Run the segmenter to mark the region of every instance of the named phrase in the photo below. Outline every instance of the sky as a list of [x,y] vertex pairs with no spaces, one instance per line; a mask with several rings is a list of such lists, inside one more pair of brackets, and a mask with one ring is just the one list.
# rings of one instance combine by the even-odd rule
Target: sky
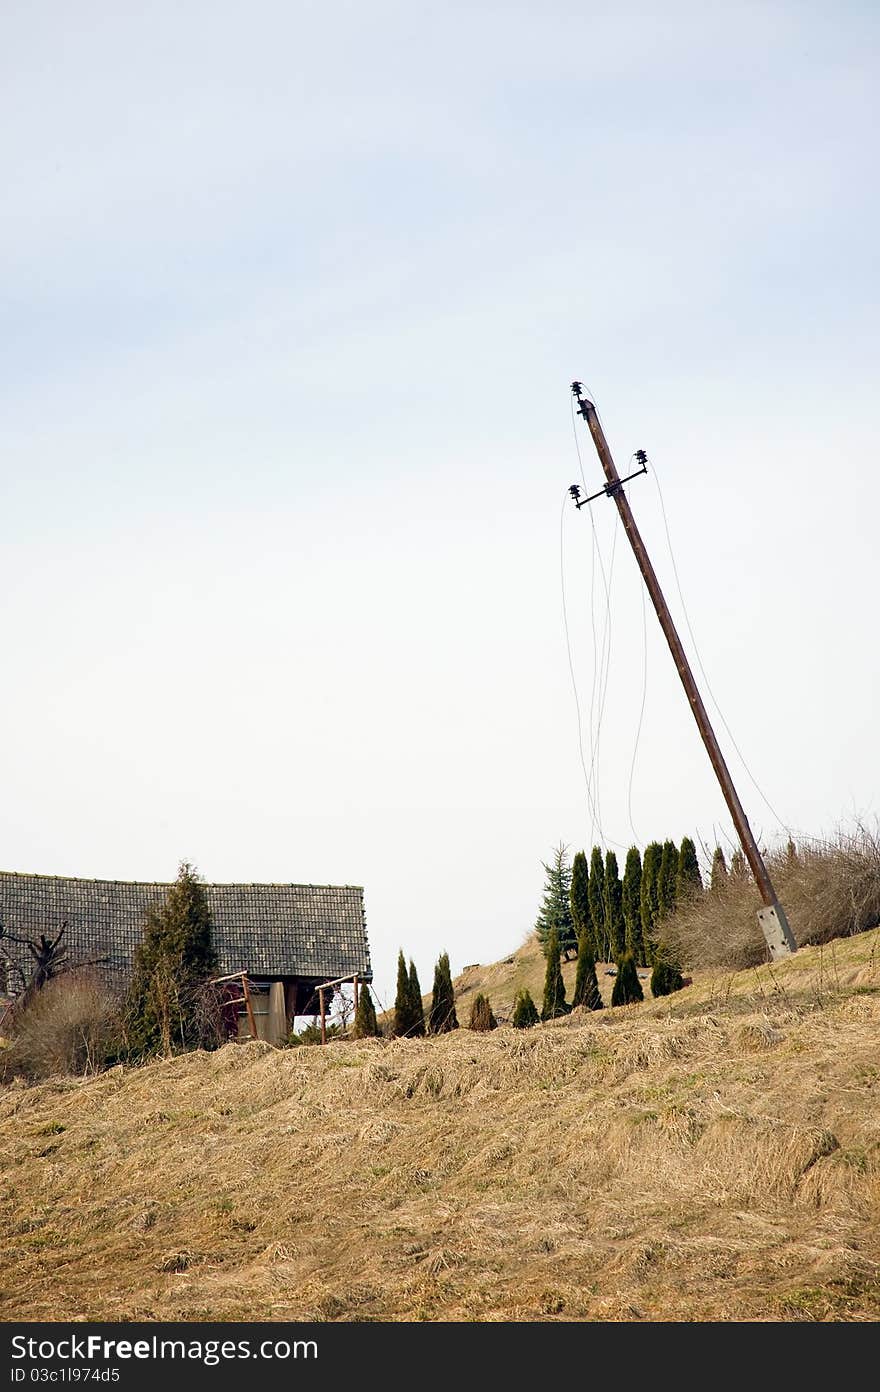
[[394,3],[59,3],[7,0],[0,23],[0,395],[0,586],[4,635],[0,713],[0,864],[4,870],[169,881],[186,858],[209,880],[363,884],[377,995],[388,1004],[399,947],[415,960],[424,990],[444,949],[454,970],[512,952],[533,926],[554,846],[616,848],[668,837],[732,845],[726,808],[610,500],[576,511],[565,490],[604,481],[586,428],[573,429],[569,382],[586,382],[622,474],[639,447],[650,466],[626,491],[687,647],[698,656],[727,724],[717,731],[753,827],[765,846],[877,818],[877,381],[879,11],[865,3]]

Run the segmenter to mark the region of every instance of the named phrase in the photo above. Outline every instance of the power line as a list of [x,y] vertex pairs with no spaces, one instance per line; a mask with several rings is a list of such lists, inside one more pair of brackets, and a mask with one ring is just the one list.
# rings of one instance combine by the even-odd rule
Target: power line
[[714,694],[702,661],[684,597],[674,553],[664,500],[656,465],[652,458],[652,470],[658,494],[670,558],[682,610],[691,640],[695,657],[704,681],[707,692],[737,755],[750,781],[780,827],[791,836],[793,830],[780,816],[761,788],[751,771],[742,753]]
[[576,711],[579,755],[584,776],[588,807],[591,815],[591,833],[598,820],[592,794],[591,781],[587,769],[583,744],[583,724],[581,707],[573,661],[566,598],[564,562],[564,524],[566,503],[568,499],[568,490],[563,496],[563,503],[560,521],[560,575],[563,622],[568,662]]
[[635,738],[629,778],[627,804],[629,825],[636,843],[641,840],[634,825],[632,813],[632,796],[633,782],[637,755],[645,711],[647,690],[647,625],[645,595],[645,585],[640,584],[639,589],[641,600],[643,656],[642,668],[643,674],[642,696],[638,723]]
[[[600,693],[598,711],[594,730],[592,720],[593,713],[591,708],[591,777],[593,781],[597,806],[601,814],[600,781],[600,747],[601,733],[610,675],[612,633],[611,620],[612,615],[611,594],[618,529],[615,525],[607,579],[605,586],[606,605],[600,654],[598,688]],[[606,838],[600,822],[600,836],[604,846]]]

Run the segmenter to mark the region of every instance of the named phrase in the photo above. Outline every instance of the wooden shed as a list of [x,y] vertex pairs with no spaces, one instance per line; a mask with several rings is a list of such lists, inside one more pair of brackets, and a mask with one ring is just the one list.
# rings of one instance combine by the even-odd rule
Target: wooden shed
[[[296,1016],[315,1011],[315,988],[323,982],[356,976],[365,983],[372,980],[362,887],[354,886],[224,883],[204,885],[211,911],[219,975],[246,972],[254,994],[259,1036],[278,1043]],[[65,940],[70,960],[105,958],[109,970],[120,979],[129,976],[135,948],[142,939],[147,908],[162,903],[171,884],[71,878],[0,871],[0,924],[11,933],[27,938],[56,933],[66,923]],[[9,944],[8,955],[27,971],[27,949]]]

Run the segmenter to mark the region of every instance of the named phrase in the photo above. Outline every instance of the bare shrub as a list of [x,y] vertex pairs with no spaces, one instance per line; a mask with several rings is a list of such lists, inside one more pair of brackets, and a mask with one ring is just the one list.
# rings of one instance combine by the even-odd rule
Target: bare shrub
[[[818,944],[864,931],[880,923],[880,836],[861,825],[852,832],[839,831],[833,838],[788,845],[767,857],[768,869],[799,946]],[[692,902],[683,905],[663,922],[663,937],[684,965],[703,968],[722,967],[737,969],[757,965],[767,959],[767,948],[755,917],[762,901],[750,876],[730,876]]]
[[13,1014],[11,1040],[5,1061],[7,1070],[32,1079],[59,1074],[86,1074],[98,1071],[123,1040],[119,996],[104,976],[92,970],[70,972],[50,981],[21,1009]]

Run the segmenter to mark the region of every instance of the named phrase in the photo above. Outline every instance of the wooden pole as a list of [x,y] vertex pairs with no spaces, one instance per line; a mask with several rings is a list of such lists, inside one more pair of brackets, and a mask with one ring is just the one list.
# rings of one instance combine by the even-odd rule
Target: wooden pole
[[242,985],[251,1036],[255,1041],[258,1037],[256,1023],[250,995],[247,973],[242,973]]
[[326,1028],[324,991],[321,987],[319,990],[320,1014],[321,1040],[322,1045],[326,1045]]
[[772,957],[783,957],[797,950],[797,945],[776,894],[718,743],[650,559],[635,522],[594,405],[582,395],[580,383],[573,383],[572,390],[577,399],[579,412],[586,421],[608,482],[606,491],[614,500],[674,660],[705,746],[765,907],[757,917]]
[[358,974],[355,974],[353,978],[353,989],[354,1007],[355,1015],[357,1015],[359,1000],[359,979]]

